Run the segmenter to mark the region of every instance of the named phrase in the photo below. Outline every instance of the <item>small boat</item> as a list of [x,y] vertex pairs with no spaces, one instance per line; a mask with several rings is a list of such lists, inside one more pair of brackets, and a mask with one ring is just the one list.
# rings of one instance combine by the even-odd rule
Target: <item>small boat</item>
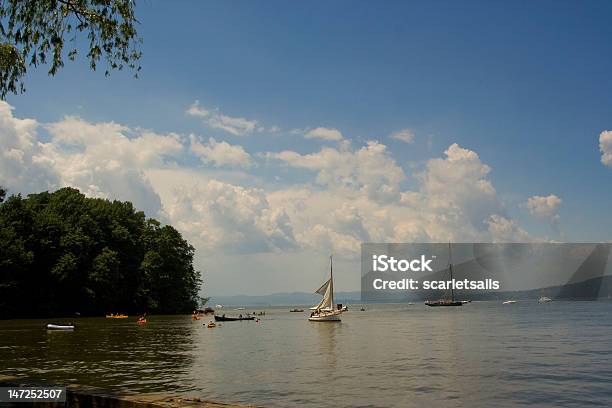
[[469,300],[462,300],[463,305],[464,304],[470,303],[473,301]]
[[425,302],[425,305],[432,307],[445,306],[462,306],[464,302],[460,301],[456,301],[448,299],[439,299],[441,300],[429,301],[429,300]]
[[507,305],[514,304],[518,302],[514,300],[507,300],[505,301],[501,304]]
[[548,297],[544,296],[543,296],[539,298],[538,302],[541,303],[545,303],[552,302],[552,299]]
[[[466,301],[456,301],[454,297],[454,291],[452,285],[450,291],[450,295],[451,295],[449,299],[443,299],[431,301],[426,301],[425,305],[433,307],[448,306],[461,306],[465,303],[472,302],[468,300]],[[452,258],[451,245],[449,241],[449,265],[450,281],[453,281],[453,271]]]
[[290,312],[304,312],[304,309],[303,309],[293,308],[295,309],[291,309]]
[[216,308],[223,308],[223,305],[219,304],[215,305]]
[[192,320],[197,321],[195,320],[200,320],[200,316],[197,314],[193,314],[192,316]]
[[239,307],[234,310],[245,310],[245,307]]
[[106,318],[113,319],[123,319],[128,318],[128,315],[120,314],[113,314],[109,315],[106,315]]
[[211,320],[212,321],[209,321],[206,325],[207,328],[214,328],[216,327],[216,323]]
[[74,324],[47,324],[46,328],[48,329],[46,330],[63,330],[68,331],[76,329]]
[[228,317],[224,315],[220,316],[218,315],[214,315],[215,322],[216,321],[236,321],[251,320],[255,320],[255,316],[244,316],[232,317]]
[[137,320],[137,324],[142,325],[143,325],[147,323],[147,319],[145,318],[140,318]]
[[341,304],[334,307],[333,278],[333,265],[332,256],[330,256],[330,277],[315,293],[323,295],[323,299],[315,306],[310,308],[312,311],[308,319],[309,321],[330,322],[334,322],[341,321],[340,315],[345,311]]

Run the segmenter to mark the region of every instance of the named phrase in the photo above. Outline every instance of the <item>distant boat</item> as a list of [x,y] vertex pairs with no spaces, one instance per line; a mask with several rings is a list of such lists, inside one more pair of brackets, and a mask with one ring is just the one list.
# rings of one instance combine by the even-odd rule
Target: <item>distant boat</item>
[[291,309],[290,312],[304,312],[304,309],[303,309],[293,308],[295,309]]
[[507,300],[502,303],[505,305],[515,304],[518,302],[514,300]]
[[128,318],[128,315],[120,314],[113,314],[109,315],[106,315],[106,318],[113,319],[123,319]]
[[[443,299],[432,301],[426,301],[425,304],[432,307],[445,306],[461,306],[465,303],[469,303],[471,301],[456,301],[454,298],[454,291],[451,285],[450,291],[451,297],[447,299]],[[449,265],[450,281],[454,280],[453,279],[453,271],[452,258],[451,245],[449,241]]]
[[539,298],[538,302],[541,303],[545,303],[552,302],[552,299],[548,297],[544,296],[543,296]]
[[234,310],[245,310],[245,307],[239,307]]
[[64,330],[68,331],[76,329],[74,324],[63,324],[65,325],[57,324],[47,324],[46,328],[48,329],[46,330]]
[[216,323],[211,320],[212,321],[209,321],[206,325],[207,328],[214,328],[216,327]]
[[316,305],[310,308],[313,311],[308,319],[309,321],[313,321],[336,322],[341,320],[340,315],[346,310],[339,304],[337,308],[334,303],[333,282],[333,263],[332,256],[330,256],[330,277],[315,293],[323,295],[323,299]]
[[255,316],[247,316],[231,317],[227,317],[224,315],[221,316],[215,315],[214,316],[215,321],[234,321],[251,320],[255,320]]
[[216,308],[223,308],[223,305],[219,304],[215,305]]

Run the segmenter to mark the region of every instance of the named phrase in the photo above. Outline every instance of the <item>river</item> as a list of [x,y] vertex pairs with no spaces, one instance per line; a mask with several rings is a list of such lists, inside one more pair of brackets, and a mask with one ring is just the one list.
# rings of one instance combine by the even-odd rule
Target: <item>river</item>
[[612,301],[544,303],[525,300],[514,305],[503,305],[499,302],[477,302],[454,308],[429,308],[421,304],[368,305],[363,313],[354,305],[340,323],[307,322],[306,313],[289,313],[289,307],[249,308],[245,312],[224,308],[226,315],[266,310],[260,321],[226,322],[215,328],[205,328],[207,320],[193,321],[190,316],[150,316],[146,326],[137,326],[134,319],[79,318],[75,332],[53,332],[45,330],[46,323],[68,320],[0,320],[0,373],[7,375],[20,375],[61,384],[82,384],[131,393],[150,392],[197,396],[210,400],[275,407],[297,406],[328,407],[516,406],[521,405],[560,406],[612,406]]

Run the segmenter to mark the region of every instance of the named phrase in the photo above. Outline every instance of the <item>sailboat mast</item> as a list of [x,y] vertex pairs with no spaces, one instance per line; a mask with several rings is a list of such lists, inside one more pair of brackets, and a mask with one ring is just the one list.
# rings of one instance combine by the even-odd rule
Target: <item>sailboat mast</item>
[[451,301],[454,302],[454,288],[453,290],[454,283],[452,283],[453,279],[452,259],[451,243],[449,241],[449,266],[451,285]]
[[333,285],[333,264],[332,255],[330,255],[330,282],[331,288],[330,286],[331,298],[331,306],[332,310],[335,310],[334,296]]

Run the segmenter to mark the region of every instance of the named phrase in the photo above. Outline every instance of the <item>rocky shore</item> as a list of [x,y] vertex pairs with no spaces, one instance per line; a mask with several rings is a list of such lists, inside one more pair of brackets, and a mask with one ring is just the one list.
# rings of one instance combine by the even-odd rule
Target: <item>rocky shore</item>
[[[186,407],[199,408],[238,408],[255,407],[251,405],[237,405],[205,400],[197,397],[181,397],[158,393],[136,394],[125,394],[107,391],[96,387],[77,385],[66,385],[66,403],[60,403],[41,402],[26,404],[29,406],[54,408],[55,407],[71,407],[78,408],[82,407],[105,408],[157,408],[161,407],[170,408]],[[38,387],[48,385],[43,383],[20,377],[0,376],[0,387]],[[17,402],[13,404],[1,404],[4,406],[22,408],[25,404]]]

